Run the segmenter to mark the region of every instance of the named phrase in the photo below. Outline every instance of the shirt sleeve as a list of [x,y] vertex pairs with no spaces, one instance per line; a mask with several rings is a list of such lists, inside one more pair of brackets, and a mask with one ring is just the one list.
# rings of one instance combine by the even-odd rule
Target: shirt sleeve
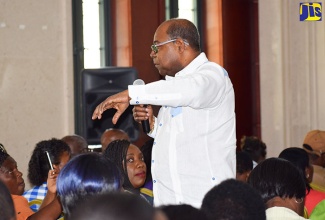
[[183,106],[195,108],[199,109],[204,108],[212,108],[218,105],[227,92],[227,83],[230,82],[232,90],[232,85],[228,76],[224,75],[222,69],[212,65],[206,65],[206,66],[198,70],[194,73],[180,76],[166,78],[166,80],[162,80],[144,85],[137,86],[131,85],[128,87],[129,91],[129,96],[131,97],[130,104],[133,105],[141,104],[164,105],[174,107]]
[[17,220],[25,220],[30,216],[34,214],[34,213],[30,208],[28,202],[26,198],[22,196],[18,196],[12,195],[13,200],[15,208]]

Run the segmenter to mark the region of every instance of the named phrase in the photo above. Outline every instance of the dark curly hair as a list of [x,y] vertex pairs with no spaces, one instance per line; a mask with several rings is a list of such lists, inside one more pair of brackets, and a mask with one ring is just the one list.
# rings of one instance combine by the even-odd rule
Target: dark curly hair
[[215,186],[207,192],[203,199],[201,209],[206,215],[209,220],[213,219],[242,220],[246,219],[253,220],[266,220],[265,206],[262,199],[260,194],[254,188],[247,184],[243,182],[233,179],[229,179],[223,181],[219,184]]
[[63,141],[55,138],[51,138],[53,139],[41,141],[38,143],[36,145],[31,156],[28,166],[28,178],[30,183],[34,186],[39,186],[43,184],[47,180],[48,172],[51,168],[47,156],[46,151],[49,153],[52,163],[59,166],[61,157],[64,152],[68,152],[71,156],[71,151],[68,145]]
[[135,189],[131,183],[128,177],[126,158],[126,157],[128,149],[131,143],[129,141],[125,140],[116,140],[112,142],[111,142],[105,150],[103,155],[115,163],[120,170],[122,174],[122,177],[124,181],[123,186],[124,189],[139,194],[139,190]]
[[246,152],[251,156],[252,160],[253,160],[258,163],[264,160],[266,156],[267,152],[267,147],[265,143],[262,140],[255,136],[243,136],[241,139],[241,147],[242,151]]

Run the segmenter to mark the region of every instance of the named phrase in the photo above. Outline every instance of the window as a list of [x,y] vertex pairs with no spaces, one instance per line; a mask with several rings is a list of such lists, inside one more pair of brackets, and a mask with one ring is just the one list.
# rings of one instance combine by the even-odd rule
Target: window
[[189,20],[193,22],[196,26],[201,36],[200,40],[201,48],[204,52],[204,45],[202,41],[203,37],[202,29],[201,24],[202,24],[201,20],[202,1],[200,0],[165,0],[165,7],[166,19],[174,18],[178,17],[179,18],[184,18]]
[[197,8],[198,4],[197,0],[165,0],[166,19],[174,18],[176,17],[183,18],[187,19],[191,21],[198,27],[198,10]]
[[101,50],[103,50],[100,44],[100,25],[99,8],[100,2],[92,0],[83,0],[82,6],[83,16],[83,34],[84,56],[84,67],[85,69],[101,67]]

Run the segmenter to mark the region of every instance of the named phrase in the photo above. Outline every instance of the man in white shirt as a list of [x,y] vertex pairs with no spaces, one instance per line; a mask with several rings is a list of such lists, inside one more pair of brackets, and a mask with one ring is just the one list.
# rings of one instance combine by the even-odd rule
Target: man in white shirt
[[[155,139],[152,151],[152,169],[154,200],[154,206],[185,203],[199,208],[205,194],[214,186],[226,179],[235,178],[236,160],[235,150],[236,146],[234,92],[233,87],[226,70],[217,64],[209,61],[200,48],[198,31],[193,23],[185,19],[172,19],[164,22],[157,28],[154,39],[150,56],[159,72],[166,79],[144,85],[129,86],[127,90],[109,97],[96,107],[92,119],[100,119],[103,112],[110,108],[118,109],[112,120],[114,124],[129,105],[137,105],[134,109],[134,118],[138,121],[149,119],[151,131],[149,135]],[[151,105],[158,105],[162,106],[157,117],[153,117]],[[149,104],[145,109],[142,104]]]

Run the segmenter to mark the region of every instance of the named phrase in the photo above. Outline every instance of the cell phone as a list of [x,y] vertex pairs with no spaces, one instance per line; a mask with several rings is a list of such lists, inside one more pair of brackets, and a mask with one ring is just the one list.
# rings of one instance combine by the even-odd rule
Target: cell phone
[[51,169],[52,170],[54,170],[50,157],[48,151],[46,151],[46,152],[48,159]]

